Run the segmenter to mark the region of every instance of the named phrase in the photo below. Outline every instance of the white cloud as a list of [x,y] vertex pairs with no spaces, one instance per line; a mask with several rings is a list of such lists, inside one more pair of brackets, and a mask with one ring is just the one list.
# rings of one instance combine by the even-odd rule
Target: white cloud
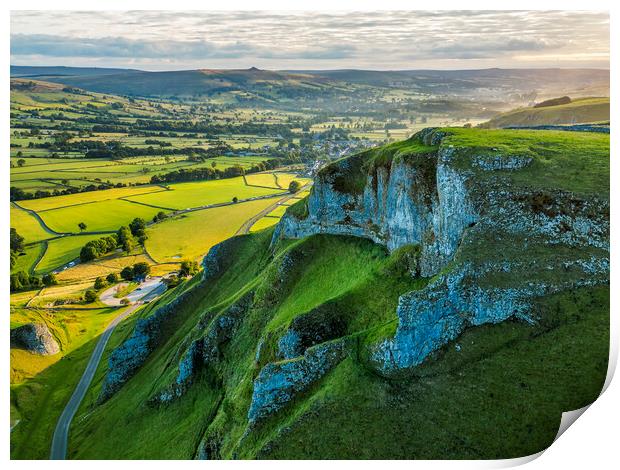
[[374,69],[459,68],[560,65],[609,67],[609,16],[605,12],[543,11],[440,11],[320,12],[224,12],[108,11],[104,12],[20,11],[11,14],[12,64],[38,64],[140,66],[147,69],[257,66],[267,68],[370,68]]

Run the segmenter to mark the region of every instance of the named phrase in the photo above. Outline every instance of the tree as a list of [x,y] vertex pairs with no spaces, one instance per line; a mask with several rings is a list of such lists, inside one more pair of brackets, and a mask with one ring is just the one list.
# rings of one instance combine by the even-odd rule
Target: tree
[[80,254],[80,259],[83,263],[84,262],[90,261],[96,259],[99,255],[99,254],[96,248],[91,244],[87,244],[81,249]]
[[179,271],[179,276],[184,277],[186,277],[194,275],[198,270],[198,263],[194,261],[187,261],[187,260],[182,262]]
[[301,184],[298,181],[294,180],[290,182],[288,190],[289,190],[289,192],[293,194],[297,192],[301,188]]
[[153,222],[155,223],[159,221],[161,221],[167,218],[167,216],[163,211],[159,211],[153,218]]
[[149,264],[145,262],[138,262],[140,263],[136,263],[133,267],[134,277],[145,278],[150,273],[150,269],[151,269]]
[[111,273],[106,276],[106,281],[110,284],[114,284],[118,282],[119,281],[119,277],[118,274],[114,273]]
[[97,290],[103,289],[107,284],[106,280],[101,277],[97,277],[94,283],[94,289]]
[[51,273],[47,274],[42,277],[42,281],[45,286],[50,286],[58,284],[58,282],[55,274],[54,273]]
[[117,236],[118,234],[118,242],[122,247],[125,252],[130,252],[135,245],[135,240],[131,231],[128,227],[122,226],[118,231]]
[[17,162],[18,167],[22,167],[25,166],[26,162],[24,159],[18,159]]
[[89,289],[85,292],[84,297],[84,299],[86,303],[91,303],[96,301],[97,299],[97,294],[94,290],[90,289]]
[[146,223],[144,219],[140,218],[136,218],[129,224],[129,228],[133,236],[137,237],[141,237],[145,235],[145,233]]
[[125,280],[130,281],[134,279],[134,272],[133,267],[129,266],[125,266],[127,267],[123,268],[120,274],[121,278]]
[[15,228],[10,228],[10,250],[14,252],[20,252],[24,251],[24,237],[20,236],[17,232]]
[[239,197],[235,196],[232,198],[232,202],[236,204],[238,202],[238,198]]
[[214,170],[216,168],[217,164],[216,160],[215,162],[214,160],[211,164],[211,166]]
[[85,229],[86,231],[87,226],[84,222],[80,222],[78,225],[79,228],[82,233]]

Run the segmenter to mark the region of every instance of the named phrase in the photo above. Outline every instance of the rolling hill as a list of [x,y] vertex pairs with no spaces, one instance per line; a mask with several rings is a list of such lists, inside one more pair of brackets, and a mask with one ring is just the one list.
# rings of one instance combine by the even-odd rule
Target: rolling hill
[[425,130],[408,139],[338,160],[320,171],[309,197],[291,206],[276,227],[232,238],[213,247],[203,262],[204,273],[170,291],[132,316],[114,336],[87,398],[74,419],[69,446],[70,458],[225,459],[480,459],[520,457],[541,451],[554,440],[563,411],[580,408],[596,399],[606,378],[609,338],[609,136],[595,133],[446,128]]
[[573,100],[569,103],[549,106],[521,108],[501,114],[478,126],[483,128],[529,127],[534,126],[563,125],[604,122],[610,120],[610,100],[606,97],[594,97],[592,98],[581,98]]
[[361,91],[400,89],[431,96],[476,97],[521,99],[521,95],[549,97],[561,93],[579,96],[609,93],[609,71],[593,69],[496,69],[439,71],[429,70],[385,71],[361,70],[337,70],[271,71],[254,68],[239,70],[217,70],[211,69],[153,72],[134,70],[60,67],[41,67],[11,66],[11,76],[31,77],[65,84],[96,92],[138,96],[210,96],[224,92],[246,93],[246,98],[259,98],[263,100],[311,98],[322,99],[350,97]]

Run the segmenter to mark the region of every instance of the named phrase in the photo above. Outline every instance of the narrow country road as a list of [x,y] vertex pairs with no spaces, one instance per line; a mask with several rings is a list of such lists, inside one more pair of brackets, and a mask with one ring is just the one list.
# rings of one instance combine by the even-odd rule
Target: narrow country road
[[311,184],[306,184],[297,191],[297,193],[291,194],[280,199],[272,205],[266,208],[244,222],[234,235],[236,236],[249,233],[252,226],[260,219],[271,212],[280,205],[295,197],[298,194],[308,188]]
[[[146,280],[139,285],[140,290],[135,290],[127,296],[134,303],[110,323],[103,332],[91,356],[82,376],[58,421],[53,436],[50,456],[51,460],[62,460],[66,458],[69,430],[71,422],[85,395],[95,374],[107,343],[115,327],[143,304],[155,298],[167,289],[160,276]],[[114,298],[113,287],[103,292],[100,299],[105,304],[113,306],[120,306],[120,299]]]
[[51,460],[64,460],[66,456],[69,430],[71,422],[88,389],[93,378],[106,345],[115,327],[124,319],[142,305],[138,303],[131,306],[112,321],[107,327],[101,336],[91,356],[84,372],[72,395],[64,409],[57,423],[53,436],[50,457]]

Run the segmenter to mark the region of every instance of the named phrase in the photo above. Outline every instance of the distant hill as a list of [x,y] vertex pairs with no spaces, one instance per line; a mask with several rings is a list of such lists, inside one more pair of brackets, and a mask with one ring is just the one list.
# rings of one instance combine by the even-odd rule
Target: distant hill
[[500,114],[487,122],[480,124],[479,127],[486,128],[525,127],[532,126],[559,125],[599,122],[610,120],[610,101],[608,97],[595,97],[575,99],[566,104],[538,106],[522,108]]
[[211,69],[153,72],[135,70],[62,67],[33,67],[11,66],[11,77],[34,77],[43,80],[65,84],[96,92],[149,97],[192,96],[208,96],[220,93],[241,93],[244,99],[275,100],[306,98],[346,97],[373,88],[389,89],[393,88],[409,90],[436,97],[463,96],[478,99],[482,97],[504,100],[509,97],[512,102],[522,102],[525,95],[529,99],[546,98],[569,93],[573,96],[585,96],[604,95],[609,93],[609,71],[592,69],[496,69],[439,71],[427,70],[381,71],[346,69],[342,70],[300,71],[271,71],[254,68],[239,70],[217,70]]
[[110,68],[88,67],[76,67],[54,66],[12,66],[10,68],[10,73],[11,77],[31,77],[33,78],[43,76],[51,77],[54,76],[81,76],[108,75],[118,73],[137,72],[137,70],[130,69]]

